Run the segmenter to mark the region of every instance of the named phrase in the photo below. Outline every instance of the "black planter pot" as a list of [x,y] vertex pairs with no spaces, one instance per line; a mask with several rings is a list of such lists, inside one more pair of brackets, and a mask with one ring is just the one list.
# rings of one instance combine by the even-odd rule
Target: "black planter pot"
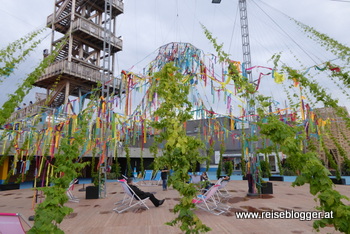
[[86,188],[86,199],[98,199],[99,197],[99,188],[95,186],[89,186],[87,187]]
[[284,177],[282,176],[271,176],[270,178],[269,176],[269,181],[284,181]]
[[344,178],[339,179],[335,178],[330,178],[334,184],[336,184],[345,185],[346,183]]
[[20,184],[12,183],[10,184],[1,184],[0,187],[0,191],[13,190],[18,189],[20,188]]
[[261,190],[261,194],[273,194],[273,184],[270,182],[265,182],[267,183],[262,183]]

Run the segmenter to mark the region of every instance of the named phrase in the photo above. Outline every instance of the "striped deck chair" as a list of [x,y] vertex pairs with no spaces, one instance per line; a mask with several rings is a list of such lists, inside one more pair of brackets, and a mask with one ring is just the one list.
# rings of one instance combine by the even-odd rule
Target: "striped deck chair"
[[24,222],[27,226],[28,224],[28,228],[31,228],[31,226],[21,214],[17,213],[0,213],[0,233],[3,234],[24,234],[26,233],[24,229],[22,223]]
[[68,189],[67,188],[66,193],[69,199],[69,201],[74,202],[79,202],[79,198],[75,197],[72,192],[74,188],[74,183],[75,185],[78,181],[77,179],[73,179],[70,183]]
[[193,173],[195,174],[191,174],[190,177],[190,183],[194,184],[196,187],[198,191],[202,191],[202,189],[201,176],[199,174]]
[[[124,203],[130,200],[132,197],[128,195],[129,194],[125,192],[123,188],[124,194],[124,195],[123,199],[113,204],[118,205],[119,205]],[[127,181],[128,177],[127,177],[123,175],[121,176],[125,179],[118,180],[119,184],[120,183]]]
[[189,176],[191,177],[191,183],[195,184],[199,184],[201,181],[201,176],[198,174],[193,174]]
[[118,181],[121,185],[125,194],[123,200],[120,201],[116,203],[118,205],[113,210],[117,212],[117,213],[121,213],[137,205],[142,206],[148,209],[149,209],[145,202],[146,201],[150,198],[148,197],[144,199],[140,199],[136,194],[128,185],[125,179],[122,180],[118,180]]
[[219,215],[225,212],[227,210],[222,209],[218,206],[218,202],[215,199],[215,195],[220,185],[214,185],[204,194],[197,195],[197,197],[192,200],[192,204],[193,202],[196,206],[196,207],[209,212],[216,215]]
[[222,199],[226,200],[232,197],[233,197],[233,195],[229,193],[229,192],[226,188],[226,187],[229,182],[230,181],[224,180],[222,181],[221,182],[219,188],[218,186],[218,191],[217,193],[219,201],[223,200]]

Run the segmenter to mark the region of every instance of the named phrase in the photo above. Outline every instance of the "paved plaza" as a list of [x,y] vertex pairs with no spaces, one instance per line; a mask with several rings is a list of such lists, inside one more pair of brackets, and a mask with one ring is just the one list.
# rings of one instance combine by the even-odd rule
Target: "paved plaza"
[[[108,188],[107,198],[101,199],[85,199],[85,192],[78,190],[84,187],[81,184],[75,185],[73,194],[81,200],[77,203],[70,202],[66,204],[73,208],[74,212],[70,215],[60,224],[60,228],[67,233],[85,234],[130,233],[136,234],[177,233],[181,233],[179,228],[171,227],[164,224],[175,217],[172,211],[173,207],[179,200],[179,196],[177,191],[171,188],[166,191],[162,191],[162,186],[140,186],[142,190],[154,192],[156,197],[160,199],[165,199],[164,204],[158,208],[154,207],[150,201],[146,201],[150,208],[149,210],[145,210],[138,207],[132,208],[125,212],[120,214],[113,211],[114,203],[123,198],[124,194],[120,185],[118,182],[108,182]],[[313,196],[309,194],[307,185],[300,187],[292,187],[290,182],[273,181],[273,194],[254,197],[247,196],[247,181],[239,181],[231,180],[228,185],[228,191],[233,195],[225,204],[232,206],[227,212],[218,216],[201,210],[194,211],[204,223],[212,229],[211,233],[274,233],[278,234],[283,233],[315,233],[312,227],[312,221],[302,221],[299,219],[237,219],[236,212],[288,212],[315,211],[316,203]],[[0,212],[17,212],[22,213],[26,218],[34,214],[33,205],[35,205],[33,198],[35,192],[30,188],[25,189],[2,191],[0,193],[1,201]],[[336,189],[343,194],[350,197],[350,185],[337,185]],[[332,227],[322,228],[320,233],[337,233]],[[346,203],[350,205],[350,201]]]

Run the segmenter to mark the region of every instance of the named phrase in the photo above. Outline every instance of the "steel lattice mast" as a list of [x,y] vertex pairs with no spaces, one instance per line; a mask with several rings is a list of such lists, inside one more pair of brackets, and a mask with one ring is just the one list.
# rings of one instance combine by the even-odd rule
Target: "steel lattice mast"
[[[251,71],[246,70],[251,67],[251,57],[250,44],[248,22],[247,4],[246,0],[239,0],[240,19],[241,29],[242,44],[243,58],[243,76],[247,77],[250,84],[254,85],[254,82]],[[249,138],[249,148],[248,155],[245,155],[247,166],[247,171],[246,171],[248,179],[249,189],[248,194],[253,195],[257,194],[256,188],[257,180],[259,179],[258,174],[258,169],[256,166],[259,159],[256,153],[256,147],[257,142]],[[248,114],[246,119],[248,123],[249,129],[250,138],[252,138],[256,133],[256,129],[255,104],[255,94],[251,93],[247,99],[247,110]]]
[[[247,0],[239,0],[240,19],[241,29],[242,46],[243,56],[243,69],[242,67],[243,76],[247,78],[250,84],[255,85],[252,75],[251,71],[246,70],[251,67],[251,55],[249,34],[248,19],[247,4]],[[259,159],[256,153],[256,146],[257,142],[250,139],[249,144],[249,150],[248,155],[245,155],[246,162],[248,163],[246,172],[248,176],[249,190],[248,194],[252,195],[257,194],[256,187],[256,183],[258,179],[258,170],[256,166]],[[247,105],[246,109],[248,114],[246,120],[248,123],[250,134],[251,139],[256,133],[256,127],[255,106],[254,102],[255,98],[255,94],[251,93],[247,99]],[[220,3],[222,0],[212,0],[212,3]]]

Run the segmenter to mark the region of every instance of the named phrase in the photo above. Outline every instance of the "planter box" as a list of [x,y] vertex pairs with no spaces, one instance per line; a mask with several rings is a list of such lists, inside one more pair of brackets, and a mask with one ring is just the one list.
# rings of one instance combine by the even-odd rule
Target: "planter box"
[[98,199],[99,197],[99,188],[94,186],[89,186],[87,187],[86,188],[86,199]]
[[0,187],[0,191],[13,190],[18,189],[20,188],[20,184],[1,184]]
[[339,179],[335,178],[330,178],[334,184],[338,184],[345,185],[346,183],[345,179],[343,178]]
[[273,194],[273,184],[270,182],[265,182],[267,183],[262,183],[261,190],[261,194]]
[[284,181],[284,177],[282,176],[271,176],[270,178],[269,176],[269,181]]

